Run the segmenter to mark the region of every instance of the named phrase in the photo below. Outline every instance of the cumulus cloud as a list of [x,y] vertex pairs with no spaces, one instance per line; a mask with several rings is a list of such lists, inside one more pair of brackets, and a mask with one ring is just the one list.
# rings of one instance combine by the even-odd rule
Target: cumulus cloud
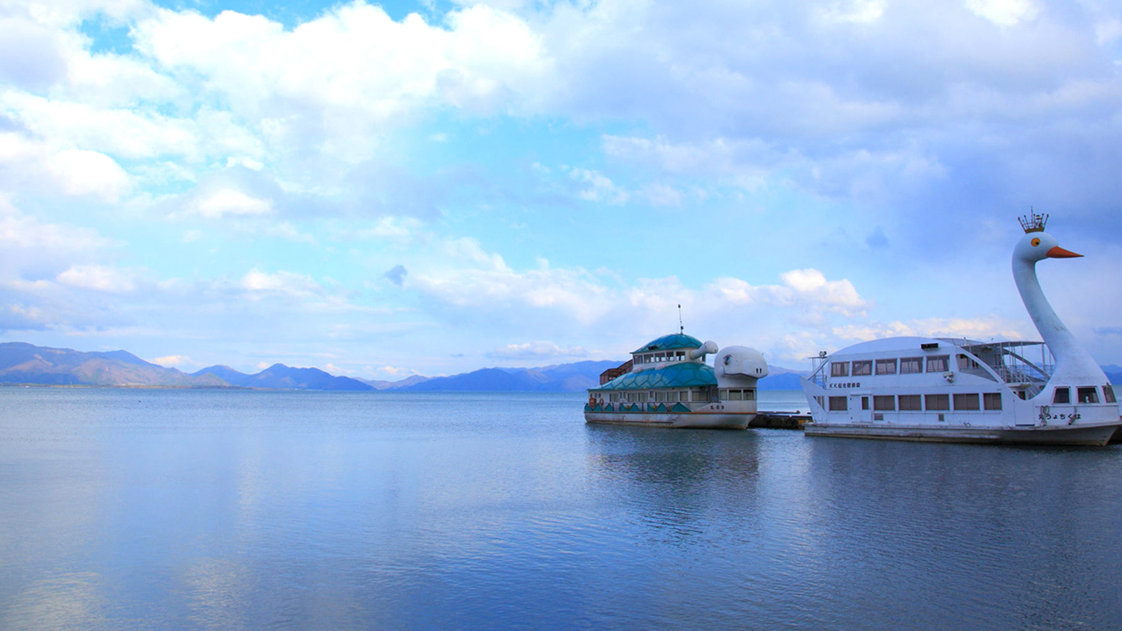
[[[122,314],[189,312],[196,320],[225,325],[287,316],[330,339],[418,330],[473,318],[492,336],[472,352],[551,352],[548,346],[503,345],[498,334],[574,349],[606,347],[582,338],[614,339],[665,330],[680,302],[698,325],[793,356],[823,344],[902,331],[1013,332],[1002,322],[877,318],[869,289],[849,281],[903,253],[932,265],[967,259],[961,252],[996,233],[993,216],[1033,204],[1064,215],[1090,239],[1122,231],[1122,218],[1110,204],[1122,194],[1119,55],[1122,15],[1107,3],[1075,3],[1060,10],[1034,0],[972,0],[934,5],[920,0],[677,4],[608,0],[592,3],[458,3],[451,10],[393,20],[379,7],[361,2],[341,3],[290,28],[265,16],[159,8],[142,0],[11,1],[0,7],[0,219],[0,320],[14,326],[79,326],[128,320]],[[588,227],[650,220],[626,214],[641,205],[698,210],[724,228],[751,213],[751,231],[814,238],[840,224],[825,248],[808,246],[754,278],[717,260],[729,254],[716,243],[711,277],[694,268],[644,277],[633,268],[588,272],[608,263],[601,253],[624,244]],[[112,264],[111,241],[90,226],[129,213],[173,221],[193,255],[207,245],[218,269],[210,278],[156,280]],[[311,313],[373,313],[374,307],[325,276],[308,274],[296,251],[316,248],[320,256],[358,262],[406,290],[376,293],[418,303],[379,304],[380,313],[409,313],[389,323],[319,321]],[[284,252],[249,262],[220,250],[231,231],[284,242]],[[125,45],[110,53],[81,31],[83,20],[106,20],[128,32]],[[539,253],[523,243],[528,227],[550,231],[532,247],[568,256],[560,265],[526,263]],[[581,244],[562,249],[564,219],[582,227]],[[860,250],[869,260],[829,259],[835,243]],[[3,208],[10,198],[54,214],[38,217]],[[591,212],[543,219],[557,207]],[[649,250],[620,254],[645,265]],[[1113,262],[1098,277],[1117,275]],[[551,142],[533,145],[544,130]]]
[[1000,26],[1009,27],[1015,26],[1023,21],[1029,21],[1036,17],[1038,9],[1033,0],[966,0],[966,5],[968,9],[978,15],[987,19]]
[[883,323],[872,323],[852,324],[834,329],[833,333],[841,340],[859,341],[898,336],[910,336],[960,338],[986,341],[995,339],[1006,340],[1033,339],[1037,334],[1025,331],[1021,325],[991,316],[979,318],[933,318]]
[[753,286],[742,280],[734,278],[720,278],[714,281],[712,288],[727,301],[732,304],[755,305],[805,306],[834,312],[850,317],[864,314],[870,304],[860,296],[849,280],[828,281],[822,272],[814,269],[784,271],[780,276],[781,285]]
[[506,345],[495,349],[488,353],[489,357],[501,359],[520,360],[546,360],[562,358],[568,358],[573,359],[587,357],[589,352],[578,346],[563,348],[553,342],[543,341],[535,341],[530,343]]
[[151,360],[154,363],[166,367],[171,367],[176,368],[187,365],[195,365],[196,363],[186,356],[180,355],[169,355],[171,356],[158,357]]
[[48,143],[29,139],[20,134],[0,131],[0,190],[24,190],[50,196],[92,197],[107,202],[115,202],[132,188],[132,179],[118,163],[107,155],[89,150],[54,146]]
[[464,239],[447,244],[452,255],[475,264],[471,266],[436,270],[415,270],[410,285],[427,296],[457,307],[495,313],[515,305],[531,307],[536,310],[554,310],[585,324],[594,321],[608,311],[609,303],[605,300],[607,289],[596,281],[593,275],[582,269],[552,269],[546,264],[540,264],[538,268],[520,272],[510,269],[499,255],[485,253],[474,240]]
[[192,201],[188,207],[189,211],[207,218],[215,219],[227,216],[260,216],[273,214],[274,210],[272,201],[251,196],[240,191],[228,189],[222,189],[204,195]]
[[245,274],[239,285],[253,296],[269,295],[282,296],[298,299],[320,296],[325,294],[323,287],[308,275],[285,271],[269,274],[254,268]]
[[121,294],[133,291],[137,286],[136,276],[131,272],[112,267],[101,265],[83,265],[69,268],[58,275],[57,279],[59,283],[70,287],[95,290],[108,293]]

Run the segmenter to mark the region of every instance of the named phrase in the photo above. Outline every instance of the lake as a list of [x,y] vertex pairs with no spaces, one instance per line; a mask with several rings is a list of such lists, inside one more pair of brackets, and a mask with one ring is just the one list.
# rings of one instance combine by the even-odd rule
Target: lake
[[[787,430],[693,431],[585,425],[581,410],[586,394],[327,393],[255,391],[4,388],[0,390],[0,629],[322,628],[329,629],[1120,629],[1122,621],[1122,448],[1036,448],[932,444],[813,438]],[[798,392],[762,392],[762,409],[807,409]]]

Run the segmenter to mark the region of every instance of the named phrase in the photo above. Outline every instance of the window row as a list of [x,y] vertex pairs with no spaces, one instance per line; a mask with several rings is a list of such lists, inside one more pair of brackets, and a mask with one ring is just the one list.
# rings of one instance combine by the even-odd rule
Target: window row
[[713,400],[713,396],[718,396],[720,401],[754,401],[756,397],[755,389],[719,389],[719,395],[710,392],[716,388],[692,388],[679,390],[642,390],[622,392],[613,392],[608,395],[608,402],[613,403],[623,402],[630,403],[655,402],[707,402]]
[[638,364],[660,363],[672,361],[683,361],[686,357],[685,351],[670,351],[666,352],[636,355],[634,357],[634,362]]
[[[1098,388],[1094,386],[1076,387],[1077,402],[1080,404],[1096,404],[1100,402],[1098,394]],[[1053,404],[1072,404],[1071,391],[1071,387],[1056,387],[1053,394]],[[1116,403],[1116,397],[1112,386],[1108,384],[1102,387],[1103,396],[1102,401],[1106,403]]]
[[609,393],[609,403],[626,402],[630,403],[641,402],[686,402],[690,401],[705,402],[711,400],[706,388],[692,388],[680,390],[663,390],[616,392]]
[[830,377],[868,376],[874,374],[874,365],[876,375],[912,374],[925,372],[932,373],[941,373],[949,370],[949,354],[940,356],[882,359],[872,360],[860,360],[849,362],[831,362]]
[[720,389],[720,401],[750,401],[755,400],[755,389]]
[[[860,396],[860,406],[862,410],[870,410],[879,411],[950,411],[952,402],[954,411],[976,411],[980,410],[997,411],[1002,409],[1002,393],[958,393],[953,395],[947,394],[926,394]],[[832,412],[841,411],[848,411],[848,396],[829,396],[828,401],[828,410]]]

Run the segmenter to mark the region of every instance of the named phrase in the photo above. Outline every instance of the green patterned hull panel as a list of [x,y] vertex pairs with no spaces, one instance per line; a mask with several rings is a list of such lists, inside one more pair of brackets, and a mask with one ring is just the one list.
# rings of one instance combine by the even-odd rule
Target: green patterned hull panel
[[630,390],[669,389],[716,386],[717,380],[712,367],[698,362],[681,362],[668,365],[660,368],[628,373],[598,387],[590,389],[590,392]]

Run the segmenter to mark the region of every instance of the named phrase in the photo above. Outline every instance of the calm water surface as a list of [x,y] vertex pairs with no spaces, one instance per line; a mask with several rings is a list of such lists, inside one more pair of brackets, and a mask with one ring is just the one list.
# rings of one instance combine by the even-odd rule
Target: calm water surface
[[[791,430],[719,432],[585,426],[581,412],[584,394],[399,394],[5,388],[0,390],[0,629],[146,629],[150,628],[605,629],[1122,629],[1122,449],[1041,449],[899,443],[806,437]],[[765,393],[765,407],[795,409],[799,393]]]

